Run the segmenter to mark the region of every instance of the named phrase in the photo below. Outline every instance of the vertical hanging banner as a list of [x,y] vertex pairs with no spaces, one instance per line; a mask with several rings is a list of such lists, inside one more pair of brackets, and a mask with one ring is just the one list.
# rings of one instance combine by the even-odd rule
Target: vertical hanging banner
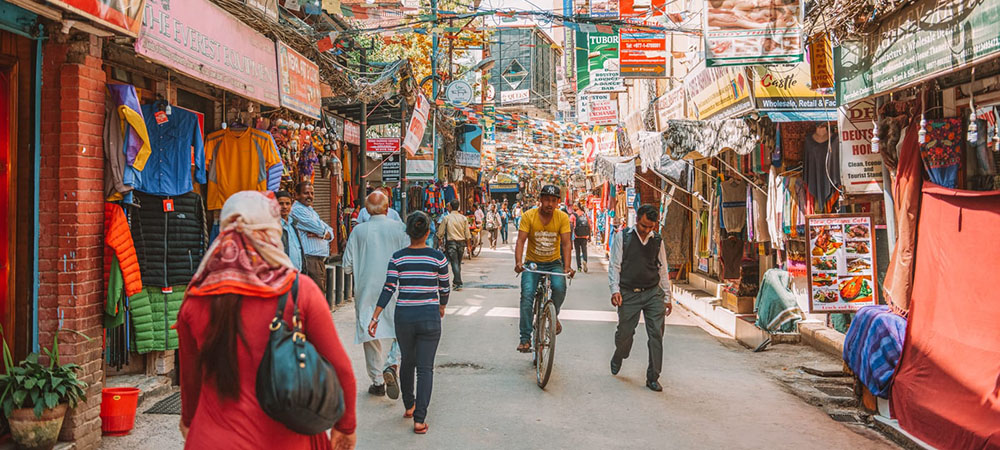
[[808,54],[810,69],[811,89],[825,89],[834,87],[834,73],[832,49],[830,40],[826,34],[821,33],[812,37],[809,47]]
[[278,56],[278,71],[280,87],[279,91],[281,106],[315,119],[320,118],[321,110],[321,98],[319,78],[319,69],[317,65],[279,40],[276,44]]
[[422,137],[416,150],[412,155],[407,156],[405,178],[408,180],[436,180],[436,175],[435,154],[433,134],[435,133],[434,126],[426,126],[426,120],[421,135]]
[[[645,31],[638,29],[628,29],[622,28],[619,34],[619,51],[620,73],[622,78],[661,78],[666,77],[667,51],[668,53],[666,33]],[[653,22],[652,19],[664,15],[665,0],[620,0],[620,17],[623,22],[636,25],[662,26],[662,24]]]
[[739,0],[732,2],[721,0],[706,0],[703,18],[707,66],[748,65],[801,62],[803,58],[802,28],[803,16],[803,0],[771,0],[751,1]]
[[875,106],[872,100],[861,100],[839,109],[838,128],[840,135],[840,150],[841,178],[846,194],[881,194],[883,190],[883,180],[882,157],[879,153],[873,152],[871,141],[874,134],[874,128]]
[[577,32],[576,36],[577,46],[577,91],[590,93],[607,92],[621,92],[625,90],[624,81],[620,76],[618,48],[619,44],[619,38],[618,34]]
[[403,143],[403,148],[407,153],[411,157],[415,156],[417,150],[420,145],[423,138],[430,109],[428,101],[422,94],[418,94]]

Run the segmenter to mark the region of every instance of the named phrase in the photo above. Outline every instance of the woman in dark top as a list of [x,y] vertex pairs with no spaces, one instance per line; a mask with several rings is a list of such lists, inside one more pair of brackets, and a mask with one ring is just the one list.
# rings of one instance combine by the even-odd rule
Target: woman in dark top
[[[430,229],[430,219],[424,212],[416,211],[407,218],[406,232],[411,239],[411,245],[394,253],[388,265],[386,281],[368,329],[371,336],[375,335],[380,315],[398,288],[399,294],[396,301],[395,318],[396,338],[401,352],[400,387],[406,411],[404,417],[414,417],[414,433],[425,434],[428,429],[425,420],[432,390],[434,360],[441,333],[441,318],[444,314],[449,294],[448,262],[444,254],[437,250],[427,247],[426,242]],[[414,397],[414,370],[416,370],[417,389]]]

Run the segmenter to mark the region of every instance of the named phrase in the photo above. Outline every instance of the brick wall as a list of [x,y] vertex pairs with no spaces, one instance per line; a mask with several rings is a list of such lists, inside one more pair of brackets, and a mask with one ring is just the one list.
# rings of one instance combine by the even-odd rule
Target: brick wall
[[63,332],[59,334],[61,362],[80,364],[82,379],[88,383],[87,400],[68,414],[60,438],[75,442],[79,450],[99,447],[101,435],[99,415],[103,374],[101,341],[103,298],[103,170],[102,145],[105,73],[101,71],[101,42],[95,37],[83,34],[64,34],[53,28],[44,46],[41,138],[39,274],[40,278],[38,319],[41,345],[48,348],[58,327],[81,332],[90,337],[90,342],[74,333]]

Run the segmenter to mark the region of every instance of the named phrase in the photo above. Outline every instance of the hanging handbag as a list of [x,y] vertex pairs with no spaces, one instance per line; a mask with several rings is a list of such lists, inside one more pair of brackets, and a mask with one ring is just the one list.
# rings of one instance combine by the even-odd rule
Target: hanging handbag
[[299,434],[314,435],[330,429],[343,415],[345,407],[342,388],[333,366],[308,342],[301,326],[300,312],[297,304],[298,280],[297,276],[290,290],[293,301],[293,315],[291,327],[282,318],[289,293],[287,292],[279,297],[276,313],[269,327],[270,335],[263,357],[257,371],[256,394],[260,406],[268,416]]

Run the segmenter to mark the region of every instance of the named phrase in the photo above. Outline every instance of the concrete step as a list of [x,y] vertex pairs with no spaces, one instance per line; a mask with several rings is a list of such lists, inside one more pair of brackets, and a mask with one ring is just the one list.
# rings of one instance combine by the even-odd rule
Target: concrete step
[[172,388],[172,383],[170,377],[160,376],[140,375],[120,375],[107,377],[105,381],[105,387],[133,387],[141,389],[138,399],[138,406],[142,405],[144,399],[149,398],[154,398],[170,392]]

